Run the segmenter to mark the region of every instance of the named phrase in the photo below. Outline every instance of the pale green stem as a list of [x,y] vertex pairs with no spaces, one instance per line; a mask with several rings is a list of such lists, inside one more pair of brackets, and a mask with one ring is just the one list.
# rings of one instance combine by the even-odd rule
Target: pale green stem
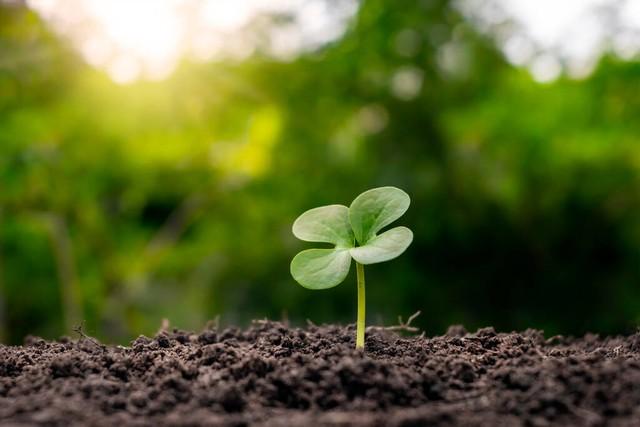
[[356,261],[357,275],[358,301],[357,318],[356,348],[357,349],[364,349],[365,337],[365,285],[364,266]]

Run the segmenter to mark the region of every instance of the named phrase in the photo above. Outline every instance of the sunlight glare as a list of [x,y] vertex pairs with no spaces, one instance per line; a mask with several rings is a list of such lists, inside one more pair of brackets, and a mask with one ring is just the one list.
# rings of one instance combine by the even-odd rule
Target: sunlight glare
[[[141,69],[149,78],[163,78],[169,73],[180,52],[181,30],[173,12],[177,5],[175,1],[160,2],[152,0],[118,1],[88,0],[88,6],[90,13],[98,19],[98,25],[102,26],[104,37],[113,43],[114,49],[120,53],[115,70],[120,70],[126,66],[127,74],[115,71],[123,82],[137,77]],[[134,67],[133,62],[139,63]]]
[[507,60],[514,65],[528,67],[534,79],[543,83],[555,80],[565,71],[571,78],[583,78],[589,75],[603,53],[609,49],[629,60],[640,53],[640,1],[628,0],[457,0],[456,5],[481,31],[493,33]]
[[[27,0],[28,6],[37,12],[57,30],[72,41],[89,64],[95,67],[105,69],[114,81],[124,84],[140,79],[163,79],[173,71],[182,57],[186,56],[205,61],[222,58],[244,59],[259,48],[277,57],[291,57],[306,49],[314,48],[342,35],[349,19],[357,12],[358,0],[344,0],[334,3],[326,0],[61,0]],[[252,25],[258,16],[272,13],[288,15],[292,19],[283,24],[269,28],[267,32],[252,33]],[[258,24],[254,31],[264,31]]]

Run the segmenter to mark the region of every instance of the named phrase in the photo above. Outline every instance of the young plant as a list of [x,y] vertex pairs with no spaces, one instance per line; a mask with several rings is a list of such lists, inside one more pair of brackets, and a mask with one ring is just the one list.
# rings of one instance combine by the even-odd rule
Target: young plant
[[400,226],[378,234],[378,232],[404,214],[410,205],[410,197],[403,191],[394,187],[381,187],[366,191],[358,196],[348,208],[342,205],[329,205],[308,210],[298,217],[292,227],[293,234],[302,241],[330,243],[336,247],[328,249],[310,249],[300,252],[293,258],[290,268],[293,278],[303,287],[314,290],[331,288],[341,283],[349,273],[352,257],[356,262],[358,299],[357,320],[356,349],[364,349],[365,313],[365,286],[364,265],[378,263],[390,260],[402,254],[413,240],[413,232],[406,227]]

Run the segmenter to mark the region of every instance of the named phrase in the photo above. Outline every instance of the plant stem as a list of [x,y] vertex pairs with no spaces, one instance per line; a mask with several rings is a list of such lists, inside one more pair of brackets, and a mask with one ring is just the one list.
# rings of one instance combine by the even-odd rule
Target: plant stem
[[364,266],[356,261],[357,275],[358,303],[357,316],[356,349],[364,349],[365,335],[365,285]]

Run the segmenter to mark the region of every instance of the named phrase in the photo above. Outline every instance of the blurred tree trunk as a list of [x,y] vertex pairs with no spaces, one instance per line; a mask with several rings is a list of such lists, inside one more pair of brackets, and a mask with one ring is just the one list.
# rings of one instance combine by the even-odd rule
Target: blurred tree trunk
[[55,214],[48,214],[46,216],[58,277],[60,283],[63,314],[66,332],[69,333],[76,327],[81,324],[82,318],[81,300],[72,248],[72,243],[69,234],[68,226],[63,218]]
[[153,260],[162,252],[170,248],[178,242],[181,237],[205,204],[206,200],[203,195],[197,193],[186,197],[180,205],[172,212],[158,231],[151,239],[146,248],[144,254],[145,258]]
[[[0,238],[0,343],[7,343],[7,339],[8,337],[7,332],[8,328],[7,328],[6,303],[4,276],[3,253],[3,248],[2,241]],[[0,205],[0,231],[3,223],[3,211]],[[1,231],[0,234],[1,237]]]

